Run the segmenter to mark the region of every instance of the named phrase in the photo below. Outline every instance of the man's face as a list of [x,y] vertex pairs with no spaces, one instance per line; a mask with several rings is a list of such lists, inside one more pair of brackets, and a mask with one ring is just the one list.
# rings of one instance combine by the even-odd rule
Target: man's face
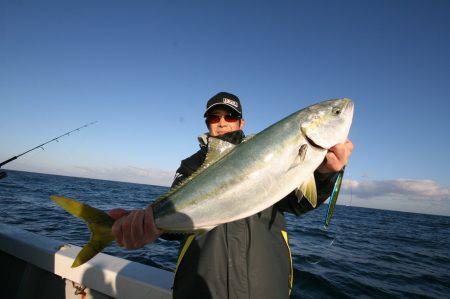
[[231,110],[227,109],[223,107],[217,107],[208,113],[208,116],[216,116],[221,117],[219,121],[215,123],[211,122],[207,123],[209,131],[210,136],[219,136],[224,134],[242,129],[244,125],[244,119],[236,119],[231,121],[227,121],[224,116],[232,114]]

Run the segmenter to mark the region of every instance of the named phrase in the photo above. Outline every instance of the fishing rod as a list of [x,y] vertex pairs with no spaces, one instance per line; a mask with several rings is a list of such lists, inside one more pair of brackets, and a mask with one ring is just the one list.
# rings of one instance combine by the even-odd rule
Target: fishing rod
[[[66,133],[56,137],[43,143],[28,150],[18,155],[8,159],[0,163],[0,167],[1,167],[6,164],[11,162],[24,155],[39,148],[43,149],[43,146],[52,142],[57,141],[61,138],[65,136],[67,136],[76,131],[78,131],[84,128],[94,124],[98,122],[99,121],[94,121],[72,130]],[[4,172],[0,172],[0,179],[6,177],[6,173]]]

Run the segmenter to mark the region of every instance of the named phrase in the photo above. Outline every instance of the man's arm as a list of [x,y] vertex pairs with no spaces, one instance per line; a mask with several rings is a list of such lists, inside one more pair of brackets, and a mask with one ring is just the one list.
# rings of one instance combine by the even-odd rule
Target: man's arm
[[[164,240],[181,240],[185,238],[185,235],[181,234],[164,234],[155,226],[151,204],[146,209],[136,210],[128,212],[122,209],[115,209],[110,211],[108,214],[116,220],[113,226],[112,231],[119,245],[128,249],[134,249],[139,248],[147,244],[152,242],[161,236]],[[204,147],[190,157],[182,161],[180,166],[177,171],[173,182],[171,188],[175,187],[188,177],[204,162],[206,147]]]
[[[154,222],[152,208],[150,204],[146,209],[133,210],[129,212],[123,209],[112,209],[108,214],[116,220],[112,228],[112,233],[115,237],[118,245],[127,249],[136,249],[154,241],[159,237],[160,237],[166,240],[181,240],[184,236],[175,234],[163,234],[156,226]],[[182,167],[180,166],[177,171],[173,182],[171,188],[179,184],[185,177]]]
[[[153,219],[153,214],[151,204],[145,209],[128,212],[122,209],[111,210],[108,214],[116,220],[112,228],[112,232],[116,240],[119,245],[128,249],[134,249],[139,248],[147,244],[152,242],[159,237],[162,233],[156,226]],[[333,187],[335,179],[332,174],[342,169],[347,163],[353,149],[353,145],[349,139],[345,143],[336,145],[332,148],[330,148],[323,163],[316,171],[315,176],[317,177],[318,195],[318,199],[322,203],[329,195]],[[291,197],[287,199],[286,212],[303,213],[312,209],[308,204],[299,202],[294,194],[295,200]],[[183,180],[184,173],[180,172],[181,175],[177,175],[172,186],[174,186]]]
[[314,175],[316,181],[317,195],[317,205],[315,208],[311,206],[309,202],[303,198],[297,198],[294,191],[277,203],[278,208],[282,211],[292,213],[298,216],[299,215],[319,207],[331,194],[339,172],[348,162],[348,160],[351,155],[354,145],[349,139],[345,143],[339,144],[329,149],[323,162],[315,172]]

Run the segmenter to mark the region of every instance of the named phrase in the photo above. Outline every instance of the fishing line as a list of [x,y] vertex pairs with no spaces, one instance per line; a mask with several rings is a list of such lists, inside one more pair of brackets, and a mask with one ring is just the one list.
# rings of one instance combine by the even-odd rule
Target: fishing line
[[[333,188],[332,194],[328,200],[328,206],[326,210],[325,218],[325,222],[321,229],[321,233],[322,232],[327,236],[328,236],[327,232],[329,232],[328,228],[330,223],[331,218],[334,212],[334,210],[343,180],[344,170],[345,172],[345,165],[344,168],[339,172],[338,177]],[[324,248],[322,256],[318,259],[314,261],[308,261],[308,257],[306,260],[309,264],[315,265],[319,264],[324,258],[330,250],[333,245],[338,238],[338,235],[340,235],[341,229],[340,225],[336,226],[336,231],[332,239],[329,244],[325,247],[315,245],[314,247],[321,247],[320,249]],[[351,185],[349,185],[350,189],[350,205],[343,203],[347,207],[351,206],[352,202],[352,191]]]
[[70,148],[71,154],[66,161],[67,162],[73,163],[74,159],[76,162],[80,162],[79,161],[76,156],[80,154],[80,150],[86,143],[87,134],[79,134],[78,138],[77,139],[73,139],[67,144]]
[[[329,244],[325,246],[317,245],[313,245],[314,249],[320,249],[315,251],[317,252],[321,252],[323,253],[321,257],[319,257],[316,261],[315,259],[307,258],[305,259],[309,264],[316,265],[320,263],[331,249],[331,248],[336,240],[340,232],[340,228],[338,225],[336,231],[334,234]],[[327,227],[322,226],[320,229],[321,233],[322,233],[326,236],[328,236],[329,231]]]

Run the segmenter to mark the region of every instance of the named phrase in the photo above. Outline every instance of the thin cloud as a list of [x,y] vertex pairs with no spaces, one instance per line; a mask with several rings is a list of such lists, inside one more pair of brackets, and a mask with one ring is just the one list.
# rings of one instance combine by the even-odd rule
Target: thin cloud
[[401,196],[410,199],[427,199],[450,200],[450,188],[440,186],[437,182],[430,180],[395,179],[393,180],[366,180],[362,181],[350,180],[344,180],[343,185],[343,191],[348,194],[351,191],[353,195],[362,198],[370,198],[388,196]]
[[78,177],[117,181],[163,186],[170,186],[174,178],[175,171],[170,171],[153,168],[146,168],[131,166],[117,166],[113,167],[95,166],[84,166],[76,165],[68,167],[53,167],[37,166],[32,164],[17,162],[8,169],[33,172]]
[[165,186],[170,186],[174,176],[174,172],[150,168],[143,168],[131,166],[117,167],[96,167],[76,166],[81,175],[86,177],[117,181],[122,181],[136,183],[156,185]]

